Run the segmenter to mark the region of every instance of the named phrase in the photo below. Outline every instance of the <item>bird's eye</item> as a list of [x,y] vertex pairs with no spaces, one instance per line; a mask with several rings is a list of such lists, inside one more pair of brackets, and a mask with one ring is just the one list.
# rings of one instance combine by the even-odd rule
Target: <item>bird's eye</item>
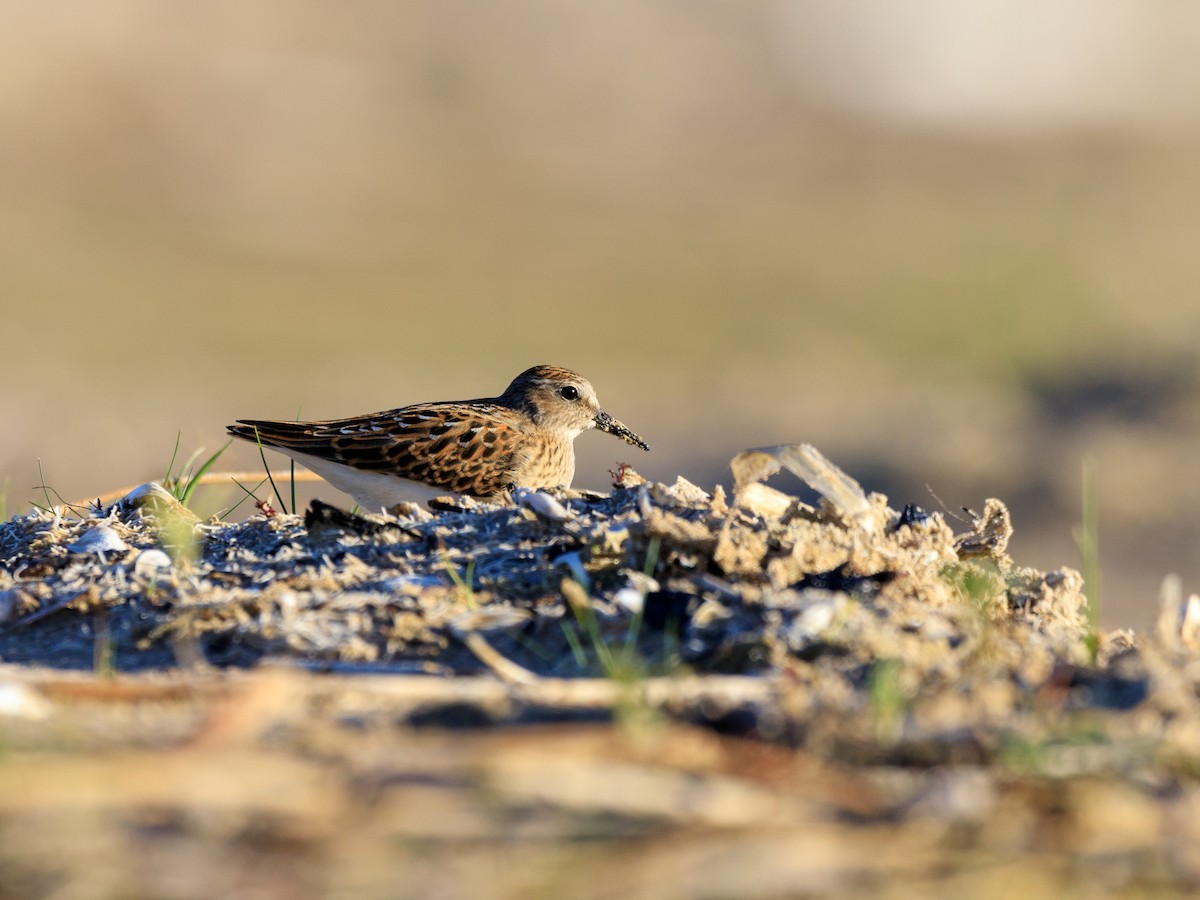
[[561,388],[559,392],[561,397],[569,401],[574,401],[579,399],[579,392],[577,388],[570,385],[568,385]]

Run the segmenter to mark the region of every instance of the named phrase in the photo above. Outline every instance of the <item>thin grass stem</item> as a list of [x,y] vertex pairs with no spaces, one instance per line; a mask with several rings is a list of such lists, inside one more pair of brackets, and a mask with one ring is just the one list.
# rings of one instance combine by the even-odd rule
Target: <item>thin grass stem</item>
[[259,433],[257,427],[255,427],[255,435],[256,441],[267,477],[269,482],[282,510],[286,513],[288,509],[273,478],[265,457],[265,450]]
[[1088,632],[1085,640],[1093,665],[1099,652],[1099,626],[1101,591],[1101,578],[1099,548],[1099,511],[1097,477],[1098,468],[1095,458],[1089,455],[1082,460],[1081,522],[1075,536],[1080,553],[1084,580],[1084,592],[1087,602]]
[[582,671],[587,670],[587,661],[585,653],[577,631],[575,627],[564,621],[560,620],[559,624],[562,629],[577,666]]

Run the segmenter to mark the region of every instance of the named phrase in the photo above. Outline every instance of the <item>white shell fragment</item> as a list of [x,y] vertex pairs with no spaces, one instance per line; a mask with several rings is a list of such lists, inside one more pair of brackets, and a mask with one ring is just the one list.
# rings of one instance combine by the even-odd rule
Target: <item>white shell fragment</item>
[[567,521],[572,518],[572,513],[554,497],[542,491],[519,487],[513,489],[512,496],[515,503],[524,508],[529,510],[543,520],[557,523]]
[[170,497],[171,495],[157,482],[148,482],[140,485],[132,489],[123,499],[123,501],[131,504],[137,501],[152,497],[158,498],[163,496]]
[[176,498],[158,482],[148,482],[136,487],[123,497],[120,502],[128,507],[147,508],[162,508],[167,509],[184,508]]
[[635,615],[643,611],[645,598],[648,593],[659,590],[660,586],[657,580],[641,572],[633,570],[625,570],[626,584],[613,595],[613,601]]
[[122,553],[130,549],[128,544],[110,526],[100,525],[90,529],[68,547],[72,552],[81,553],[95,553],[102,557],[107,553]]
[[161,572],[168,570],[172,567],[172,561],[169,555],[162,550],[155,548],[142,551],[136,558],[133,564],[133,572],[138,576],[149,577]]
[[643,592],[632,587],[624,587],[617,591],[613,596],[613,601],[618,605],[635,615],[641,613],[644,608],[645,596]]
[[26,684],[15,681],[0,682],[0,717],[17,718],[36,721],[48,718],[50,714],[50,704],[41,694]]

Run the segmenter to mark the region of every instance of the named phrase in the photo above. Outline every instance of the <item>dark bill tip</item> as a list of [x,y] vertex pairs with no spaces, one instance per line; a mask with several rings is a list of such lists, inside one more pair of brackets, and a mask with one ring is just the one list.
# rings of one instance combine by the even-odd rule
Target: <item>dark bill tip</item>
[[599,429],[615,436],[636,447],[648,451],[649,447],[643,439],[620,422],[614,419],[606,413],[600,411],[595,418],[595,425]]

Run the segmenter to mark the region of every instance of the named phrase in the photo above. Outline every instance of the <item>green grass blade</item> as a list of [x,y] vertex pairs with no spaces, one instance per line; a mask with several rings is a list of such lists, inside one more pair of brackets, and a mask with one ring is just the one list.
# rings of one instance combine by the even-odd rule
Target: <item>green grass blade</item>
[[644,561],[643,572],[647,577],[653,577],[653,573],[656,567],[661,549],[661,537],[658,535],[652,535],[649,540],[647,545],[646,556]]
[[181,429],[177,434],[176,440],[173,452],[163,477],[163,486],[169,489],[170,483],[172,479],[172,475],[181,443]]
[[186,506],[195,490],[199,485],[203,477],[212,467],[232,443],[232,438],[227,443],[210,456],[188,480],[179,498],[181,503]]
[[1088,456],[1083,459],[1082,472],[1081,522],[1075,534],[1076,542],[1080,552],[1082,572],[1084,579],[1084,595],[1087,601],[1088,633],[1085,640],[1092,663],[1096,661],[1099,649],[1099,627],[1101,584],[1099,552],[1099,512],[1097,478],[1097,465],[1094,457]]
[[578,668],[582,671],[586,671],[587,667],[587,659],[577,632],[575,628],[567,622],[560,620],[559,624],[566,638],[568,644]]
[[254,499],[257,503],[257,497],[255,492],[267,482],[267,478],[263,477],[253,490],[247,488],[236,479],[232,479],[233,483],[242,490],[246,495],[236,504],[222,514],[222,517],[230,515],[249,499]]

